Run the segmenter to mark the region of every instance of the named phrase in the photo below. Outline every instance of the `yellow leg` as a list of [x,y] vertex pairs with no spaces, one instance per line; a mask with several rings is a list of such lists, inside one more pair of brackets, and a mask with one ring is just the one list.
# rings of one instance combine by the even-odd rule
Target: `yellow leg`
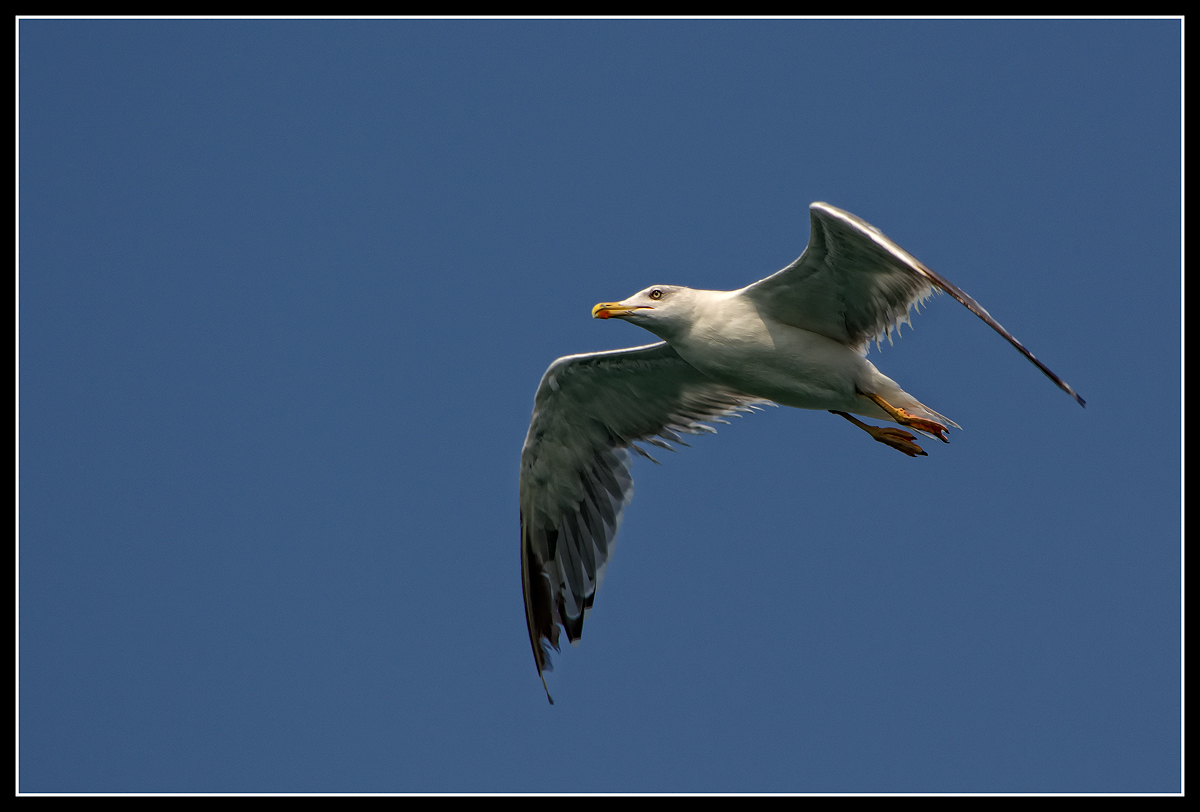
[[898,450],[911,457],[920,456],[927,456],[926,452],[915,443],[916,437],[912,434],[904,430],[871,426],[862,422],[845,412],[830,410],[834,414],[843,417],[872,436],[875,440]]
[[945,443],[950,442],[945,434],[947,427],[934,421],[917,417],[903,409],[893,406],[878,395],[873,393],[860,393],[874,402],[899,424],[926,432],[936,437]]

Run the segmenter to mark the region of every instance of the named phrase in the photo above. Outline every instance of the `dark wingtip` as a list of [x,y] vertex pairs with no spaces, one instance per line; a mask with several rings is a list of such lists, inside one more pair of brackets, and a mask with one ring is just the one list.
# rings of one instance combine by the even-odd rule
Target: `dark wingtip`
[[[1056,376],[1049,373],[1046,374],[1058,385],[1061,390],[1065,392],[1078,402],[1080,406],[1086,408],[1086,400],[1081,396],[1070,386]],[[1043,365],[1039,362],[1034,361],[1042,370],[1046,371]]]

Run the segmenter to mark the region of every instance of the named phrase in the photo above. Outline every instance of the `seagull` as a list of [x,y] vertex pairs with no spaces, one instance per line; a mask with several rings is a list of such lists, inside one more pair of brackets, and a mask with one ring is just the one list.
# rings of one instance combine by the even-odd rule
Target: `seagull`
[[[716,431],[708,424],[770,404],[827,411],[844,418],[882,444],[912,457],[927,456],[910,430],[948,443],[947,428],[959,426],[915,399],[865,358],[870,342],[889,338],[931,294],[946,292],[989,325],[1083,407],[1086,402],[962,290],[932,271],[864,220],[823,202],[810,205],[811,232],[808,246],[797,260],[778,272],[736,291],[710,291],[665,284],[649,287],[622,301],[595,304],[593,318],[621,319],[648,330],[662,340],[646,346],[560,357],[545,372],[537,389],[531,423],[522,451],[519,489],[522,579],[527,625],[538,674],[552,704],[544,672],[552,670],[549,648],[559,652],[559,626],[576,645],[609,561],[624,509],[632,499],[631,451],[654,460],[639,443],[671,450],[684,443],[681,435]],[[869,425],[854,415],[903,427]]]

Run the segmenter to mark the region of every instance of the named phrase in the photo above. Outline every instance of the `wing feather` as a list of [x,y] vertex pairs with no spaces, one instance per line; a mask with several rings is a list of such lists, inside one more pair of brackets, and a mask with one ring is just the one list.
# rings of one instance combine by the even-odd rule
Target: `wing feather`
[[865,353],[870,341],[890,338],[898,325],[909,321],[912,309],[937,292],[945,291],[1000,334],[1060,388],[1082,405],[1086,403],[1069,385],[1040,361],[968,294],[928,268],[870,224],[849,213],[819,201],[810,206],[811,231],[809,244],[801,256],[782,270],[746,288],[746,293],[771,317],[783,323],[825,335]]
[[624,510],[633,494],[629,449],[645,453],[636,443],[643,442],[674,450],[670,443],[683,444],[680,435],[714,431],[702,422],[749,410],[764,401],[718,384],[684,361],[668,344],[660,343],[626,350],[562,357],[550,365],[538,388],[532,420],[522,453],[520,486],[522,580],[528,628],[539,676],[552,669],[548,649],[558,650],[560,625],[573,643],[580,638],[583,623],[604,575]]

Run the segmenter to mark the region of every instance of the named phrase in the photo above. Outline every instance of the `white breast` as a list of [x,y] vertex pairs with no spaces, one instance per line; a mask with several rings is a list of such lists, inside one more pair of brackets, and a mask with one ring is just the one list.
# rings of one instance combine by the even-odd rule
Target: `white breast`
[[873,378],[874,367],[852,349],[830,338],[764,318],[748,299],[733,291],[713,296],[698,304],[693,328],[671,338],[671,344],[684,359],[714,379],[747,393],[798,408],[857,410],[856,387]]

